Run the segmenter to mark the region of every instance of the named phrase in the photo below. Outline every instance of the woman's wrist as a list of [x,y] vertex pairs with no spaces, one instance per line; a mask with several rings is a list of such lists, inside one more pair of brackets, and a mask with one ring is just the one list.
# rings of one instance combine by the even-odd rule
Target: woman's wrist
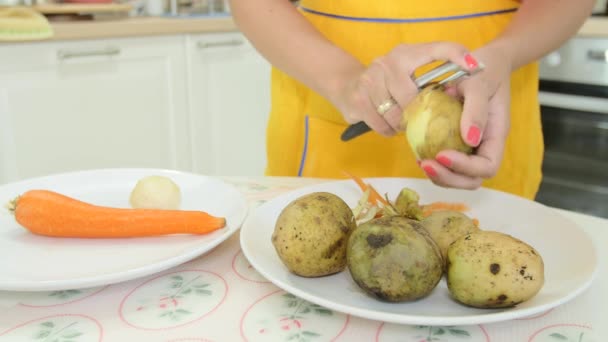
[[516,62],[514,54],[515,48],[510,42],[505,39],[497,39],[478,49],[472,54],[488,67],[497,67],[497,63],[500,63],[502,67],[505,67],[509,74],[521,66]]
[[492,97],[503,83],[508,82],[511,75],[518,67],[514,61],[513,48],[505,41],[494,41],[474,51],[473,55],[479,62],[484,64],[485,68],[483,72],[478,75],[486,85],[486,87],[490,92]]

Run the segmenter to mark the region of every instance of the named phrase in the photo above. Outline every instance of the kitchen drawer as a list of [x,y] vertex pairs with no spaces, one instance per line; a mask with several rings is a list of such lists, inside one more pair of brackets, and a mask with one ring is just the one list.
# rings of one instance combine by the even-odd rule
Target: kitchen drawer
[[[163,37],[147,39],[125,39],[67,42],[48,44],[27,44],[17,47],[21,52],[30,51],[29,60],[19,61],[16,55],[11,56],[12,67],[3,66],[0,70],[0,183],[49,174],[86,169],[120,167],[145,167],[177,169],[187,171],[191,170],[189,127],[187,112],[186,72],[183,37]],[[105,46],[119,49],[118,55],[99,54]],[[76,54],[62,59],[58,57],[59,52]],[[82,51],[95,52],[91,57],[77,53]]]
[[177,49],[183,49],[184,41],[184,36],[162,36],[158,37],[126,38],[109,39],[64,41],[35,42],[11,44],[0,44],[0,55],[2,59],[0,66],[0,72],[42,67],[109,62],[113,60],[135,59],[144,57],[148,58],[154,55],[163,56],[163,50]]

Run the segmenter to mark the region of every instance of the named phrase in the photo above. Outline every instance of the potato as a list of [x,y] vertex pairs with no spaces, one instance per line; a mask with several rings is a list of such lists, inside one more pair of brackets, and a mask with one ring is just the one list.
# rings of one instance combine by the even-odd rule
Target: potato
[[277,219],[272,237],[272,243],[281,260],[290,271],[297,275],[307,277],[315,277],[333,274],[344,270],[346,266],[346,247],[349,236],[356,227],[356,222],[351,208],[339,197],[331,193],[323,192],[314,192],[300,197],[289,203],[282,211]]
[[181,202],[181,193],[180,189],[176,183],[168,177],[156,175],[152,175],[139,179],[130,195],[130,204],[133,208],[156,209],[179,209]]
[[403,188],[398,195],[395,201],[394,206],[398,213],[402,216],[413,219],[418,220],[423,219],[423,215],[421,206],[419,204],[419,197],[418,193],[411,189],[407,188]]
[[544,265],[543,260],[539,252],[525,242],[506,234],[493,231],[480,231],[462,236],[449,247],[447,255],[447,282],[449,291],[455,300],[469,306],[481,308],[492,308],[511,307],[528,300],[536,295],[544,284]]
[[428,159],[434,159],[440,151],[448,149],[456,150],[468,154],[472,154],[472,148],[463,141],[460,130],[460,122],[463,106],[459,100],[445,93],[442,86],[430,86],[423,89],[405,108],[403,114],[403,122],[406,127],[406,137],[414,153],[419,160]]
[[412,301],[427,296],[436,286],[441,279],[443,262],[439,250],[422,226],[416,221],[400,216],[386,216],[379,218],[373,219],[362,224],[353,232],[348,241],[347,258],[349,271],[355,283],[370,295],[383,301],[394,302]]
[[447,261],[447,252],[449,245],[462,236],[480,230],[470,218],[461,212],[448,210],[441,210],[432,213],[421,221],[422,226],[428,231],[431,237],[437,244],[441,252],[443,258]]

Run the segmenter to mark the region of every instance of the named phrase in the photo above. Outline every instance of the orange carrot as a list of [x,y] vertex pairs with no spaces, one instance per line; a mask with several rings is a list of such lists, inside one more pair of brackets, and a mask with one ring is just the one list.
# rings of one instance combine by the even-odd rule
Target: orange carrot
[[355,181],[362,191],[364,191],[367,189],[368,185],[364,183],[364,182],[361,178],[349,173],[345,171],[343,172],[349,177]]
[[92,238],[117,238],[155,236],[173,234],[203,234],[212,232],[225,226],[225,218],[213,216],[203,211],[118,208],[100,206],[91,204],[49,190],[30,190],[15,199],[9,206],[9,210],[13,211],[17,222],[32,233],[40,235],[57,237]]
[[436,211],[445,210],[464,212],[468,211],[469,209],[465,204],[461,203],[434,202],[429,204],[423,205],[423,216],[428,216],[432,213]]
[[372,204],[377,205],[378,203],[379,202],[385,205],[389,205],[385,198],[380,195],[371,184],[367,184],[359,177],[351,174],[345,171],[344,172],[345,174],[355,181],[362,191],[365,192],[368,188],[370,191],[369,200]]
[[385,198],[380,195],[375,189],[372,185],[368,184],[368,188],[370,189],[370,198],[376,203],[380,202],[381,203],[384,205],[388,205],[388,203]]

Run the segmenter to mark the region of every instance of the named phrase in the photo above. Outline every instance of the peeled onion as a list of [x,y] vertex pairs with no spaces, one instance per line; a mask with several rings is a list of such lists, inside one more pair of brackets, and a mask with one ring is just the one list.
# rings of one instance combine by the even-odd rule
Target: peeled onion
[[138,181],[131,193],[130,198],[130,203],[133,208],[156,209],[179,209],[181,202],[181,193],[180,189],[176,183],[168,177],[155,175],[151,175],[143,178]]

